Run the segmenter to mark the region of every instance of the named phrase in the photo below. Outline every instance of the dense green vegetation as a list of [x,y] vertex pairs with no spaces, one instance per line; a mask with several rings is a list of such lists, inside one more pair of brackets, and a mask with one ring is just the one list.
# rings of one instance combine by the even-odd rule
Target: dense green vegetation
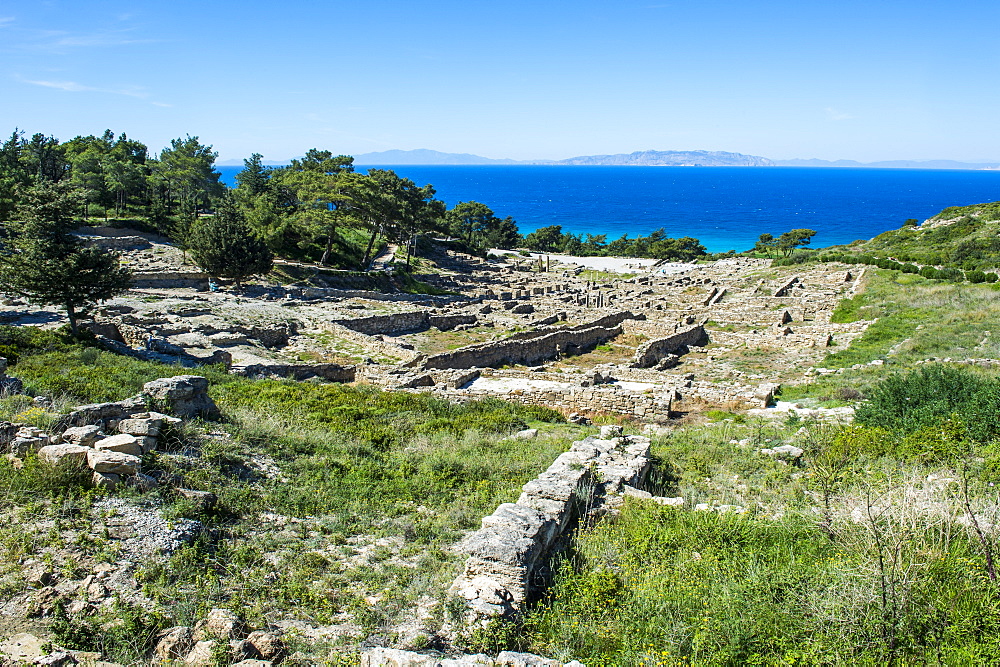
[[[654,449],[661,460],[660,493],[685,497],[684,508],[664,507],[649,501],[631,500],[618,517],[579,534],[574,553],[563,563],[551,594],[526,624],[522,645],[538,652],[598,665],[751,664],[976,664],[991,660],[1000,643],[1000,590],[995,569],[996,537],[989,529],[1000,510],[992,485],[999,481],[994,431],[963,428],[961,417],[982,416],[979,405],[955,403],[949,411],[942,398],[964,399],[964,387],[973,392],[997,391],[1000,381],[981,379],[970,371],[937,368],[890,378],[875,387],[870,410],[859,413],[857,427],[826,426],[792,417],[784,425],[739,419],[679,430]],[[757,452],[784,443],[802,448],[803,458],[785,462]],[[902,415],[908,409],[922,418],[915,423]],[[718,509],[692,512],[698,502]]]
[[689,261],[707,256],[707,252],[696,238],[684,237],[677,239],[667,237],[663,229],[656,230],[648,236],[639,236],[630,240],[627,234],[616,240],[607,243],[606,235],[580,235],[562,231],[562,225],[553,225],[540,228],[524,237],[524,244],[527,248],[542,252],[559,252],[580,256],[620,256],[665,259],[679,261]]

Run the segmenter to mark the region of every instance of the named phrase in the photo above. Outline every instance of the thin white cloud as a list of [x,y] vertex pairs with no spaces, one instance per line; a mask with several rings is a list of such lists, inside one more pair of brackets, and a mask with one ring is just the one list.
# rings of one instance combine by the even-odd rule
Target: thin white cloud
[[15,21],[15,17],[11,16],[0,16],[0,28],[6,27]]
[[834,121],[840,121],[852,119],[854,118],[854,116],[830,107],[824,108],[828,119]]
[[68,47],[101,47],[122,46],[149,43],[156,40],[146,39],[134,39],[121,34],[124,30],[115,32],[105,32],[89,34],[69,35],[55,39],[48,46],[53,48]]
[[23,83],[70,92],[94,92],[127,96],[146,100],[149,96],[148,92],[138,87],[112,88],[106,88],[89,86],[72,81],[40,80],[18,79]]

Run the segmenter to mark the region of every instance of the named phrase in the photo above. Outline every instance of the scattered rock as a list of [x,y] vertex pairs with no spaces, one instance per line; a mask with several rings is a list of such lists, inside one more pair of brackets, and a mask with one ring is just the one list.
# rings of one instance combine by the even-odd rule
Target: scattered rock
[[87,462],[88,453],[92,451],[89,447],[72,444],[57,444],[44,446],[38,450],[38,456],[40,460],[53,465],[63,464],[78,465],[82,465]]
[[143,447],[139,440],[133,435],[129,434],[121,434],[101,439],[94,444],[94,449],[98,451],[108,451],[121,453],[139,457],[143,454]]
[[92,425],[67,428],[61,435],[61,440],[65,443],[79,445],[85,447],[92,447],[103,435],[99,427]]
[[193,637],[199,642],[209,637],[215,637],[229,640],[239,638],[245,635],[245,623],[229,609],[212,609],[205,618],[201,620],[195,625]]
[[209,511],[214,508],[217,502],[217,497],[214,493],[203,491],[181,488],[176,488],[175,491],[184,498],[194,501],[200,511]]
[[219,414],[218,408],[208,395],[208,380],[202,376],[188,375],[182,375],[169,378],[162,378],[146,383],[143,387],[143,396],[155,402],[162,404],[179,417],[203,417],[207,419],[217,418]]
[[95,471],[101,473],[111,473],[124,476],[131,476],[137,474],[142,463],[138,456],[112,451],[100,451],[95,449],[89,451],[87,457],[87,463]]

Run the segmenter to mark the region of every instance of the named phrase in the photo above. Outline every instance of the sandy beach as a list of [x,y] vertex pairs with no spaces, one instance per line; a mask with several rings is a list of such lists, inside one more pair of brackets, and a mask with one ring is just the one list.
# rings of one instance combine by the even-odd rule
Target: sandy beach
[[[588,269],[617,273],[639,273],[648,271],[661,260],[654,259],[615,257],[584,257],[550,253],[531,253],[531,258],[548,258],[553,262],[570,265],[578,265]],[[667,274],[678,273],[691,269],[691,264],[675,262],[667,262],[656,267],[657,272],[662,271]],[[491,249],[488,254],[497,256],[506,255],[513,255],[522,256],[516,251]]]

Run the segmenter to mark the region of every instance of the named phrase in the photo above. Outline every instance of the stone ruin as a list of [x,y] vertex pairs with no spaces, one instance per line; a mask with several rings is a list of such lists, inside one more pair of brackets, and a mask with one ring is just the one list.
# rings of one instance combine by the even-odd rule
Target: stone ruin
[[482,528],[466,537],[458,547],[469,555],[464,572],[452,585],[450,593],[463,600],[466,608],[460,625],[464,629],[486,627],[495,619],[516,620],[522,616],[529,602],[537,599],[547,580],[554,550],[560,545],[564,546],[572,531],[583,521],[591,520],[600,513],[607,498],[621,494],[627,489],[639,490],[644,483],[651,461],[649,454],[650,440],[645,436],[624,435],[620,426],[607,426],[602,429],[602,438],[591,437],[574,443],[570,450],[560,455],[547,470],[525,485],[517,502],[501,504],[494,513],[482,520]]
[[[96,309],[87,326],[108,349],[138,357],[183,365],[222,364],[241,376],[370,383],[389,389],[430,392],[456,402],[491,396],[585,414],[617,413],[651,421],[665,421],[680,412],[712,405],[730,408],[760,407],[767,394],[760,389],[780,369],[783,382],[805,378],[803,371],[863,333],[868,323],[833,324],[829,318],[840,299],[851,295],[866,278],[834,265],[774,268],[769,260],[734,258],[703,264],[646,263],[630,276],[599,275],[576,266],[507,254],[483,259],[441,249],[434,257],[435,272],[415,277],[449,293],[438,296],[386,293],[331,287],[338,272],[330,271],[312,284],[249,285],[238,294],[230,290],[209,291],[204,277],[189,282],[178,250],[152,235],[97,229],[91,241],[122,251],[143,280],[137,289]],[[755,370],[745,360],[756,350],[764,350],[776,360],[771,369]]]

